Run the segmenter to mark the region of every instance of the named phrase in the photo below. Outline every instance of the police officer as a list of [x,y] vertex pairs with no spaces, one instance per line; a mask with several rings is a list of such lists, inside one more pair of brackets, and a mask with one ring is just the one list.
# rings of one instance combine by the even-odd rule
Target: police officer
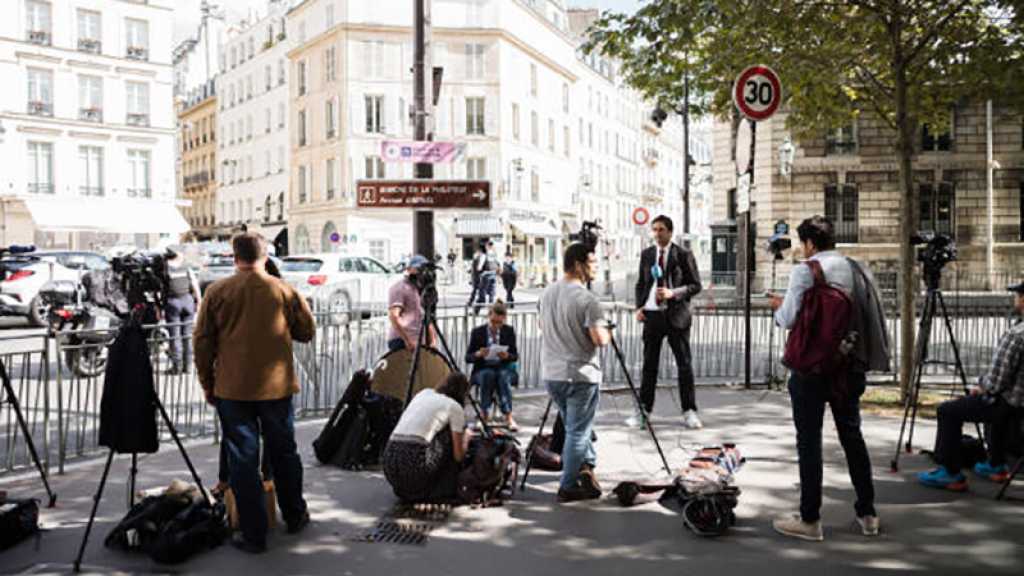
[[164,318],[168,325],[172,363],[169,374],[186,373],[191,363],[191,349],[192,323],[194,319],[200,295],[197,279],[190,269],[185,265],[184,259],[176,252],[168,248],[166,253],[168,273],[168,289],[164,313]]

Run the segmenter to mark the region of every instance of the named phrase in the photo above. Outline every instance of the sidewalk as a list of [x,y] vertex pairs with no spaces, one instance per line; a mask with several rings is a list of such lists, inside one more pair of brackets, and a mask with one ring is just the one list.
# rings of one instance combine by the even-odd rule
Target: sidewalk
[[[183,566],[156,567],[147,558],[103,549],[102,539],[125,512],[127,455],[116,458],[84,563],[95,573],[284,574],[478,575],[663,574],[858,574],[884,569],[955,574],[1016,573],[1024,563],[1024,510],[1018,502],[994,502],[996,486],[971,477],[971,492],[961,495],[918,487],[912,475],[930,465],[922,455],[904,455],[900,474],[887,471],[900,422],[893,418],[866,416],[864,430],[873,458],[883,534],[874,540],[862,537],[853,530],[852,490],[833,426],[825,417],[825,543],[809,543],[781,538],[770,530],[772,517],[796,510],[798,495],[794,434],[786,395],[777,392],[701,388],[697,394],[707,428],[696,432],[680,428],[673,393],[661,390],[654,423],[669,462],[675,467],[684,466],[690,452],[706,443],[736,442],[749,460],[736,479],[743,492],[737,512],[739,523],[728,536],[712,540],[699,538],[684,530],[680,517],[655,503],[622,510],[613,499],[567,505],[555,504],[556,474],[531,471],[528,489],[500,508],[455,510],[446,524],[431,533],[424,546],[351,542],[348,537],[375,524],[396,502],[379,471],[349,472],[316,464],[310,445],[323,421],[301,422],[298,432],[313,523],[301,536],[273,535],[266,555],[251,557],[227,546],[196,556]],[[76,466],[53,482],[60,495],[57,509],[41,511],[46,528],[37,550],[31,540],[0,554],[0,573],[67,573],[76,553],[103,462],[95,460]],[[629,396],[604,394],[599,417],[598,474],[606,492],[619,480],[651,478],[659,474],[658,458],[647,432],[626,429],[621,422],[633,410]],[[159,453],[140,461],[140,487],[166,486],[173,478],[188,479],[187,469],[175,447],[164,445]],[[217,448],[205,442],[188,446],[190,454],[207,484],[215,482]],[[535,428],[546,398],[538,396],[520,401],[517,410],[523,444]],[[42,496],[37,477],[0,480],[0,487],[18,496]],[[930,422],[920,422],[915,447],[930,446],[935,430]],[[1018,485],[1011,492],[1021,497],[1024,486]]]

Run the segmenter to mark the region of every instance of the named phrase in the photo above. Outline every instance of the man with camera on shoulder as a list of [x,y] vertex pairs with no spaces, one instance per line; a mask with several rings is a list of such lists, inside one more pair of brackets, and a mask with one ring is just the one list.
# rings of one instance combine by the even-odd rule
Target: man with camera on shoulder
[[[979,385],[970,387],[968,396],[943,402],[937,410],[937,429],[934,454],[938,468],[918,474],[919,482],[926,486],[960,492],[968,490],[967,478],[961,471],[965,463],[961,452],[963,423],[969,422],[989,424],[988,461],[976,463],[973,470],[980,477],[996,482],[1003,482],[1009,475],[1006,459],[1009,440],[1014,436],[1012,426],[1018,426],[1024,414],[1024,321],[1019,321],[1001,337],[990,368],[979,380]],[[1015,314],[1024,315],[1024,282],[1007,288],[1014,293]]]

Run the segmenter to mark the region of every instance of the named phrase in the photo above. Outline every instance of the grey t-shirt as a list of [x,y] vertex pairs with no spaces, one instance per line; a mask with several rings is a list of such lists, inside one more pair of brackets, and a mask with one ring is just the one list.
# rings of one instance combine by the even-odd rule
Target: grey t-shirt
[[543,380],[600,383],[602,378],[598,350],[589,336],[589,328],[604,325],[604,313],[596,296],[579,283],[562,280],[545,289],[539,304],[542,329],[542,340],[541,375]]

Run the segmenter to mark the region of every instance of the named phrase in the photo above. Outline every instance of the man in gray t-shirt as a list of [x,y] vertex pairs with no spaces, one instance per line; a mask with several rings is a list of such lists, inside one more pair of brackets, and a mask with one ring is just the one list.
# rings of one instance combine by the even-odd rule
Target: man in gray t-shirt
[[544,290],[539,304],[542,335],[542,377],[554,402],[558,407],[564,422],[566,433],[562,456],[563,467],[558,498],[561,502],[598,498],[602,493],[593,472],[597,457],[590,438],[599,400],[599,387],[602,377],[597,349],[607,345],[611,338],[599,301],[584,285],[596,276],[597,259],[592,249],[580,243],[574,243],[567,248],[564,257],[565,278]]

